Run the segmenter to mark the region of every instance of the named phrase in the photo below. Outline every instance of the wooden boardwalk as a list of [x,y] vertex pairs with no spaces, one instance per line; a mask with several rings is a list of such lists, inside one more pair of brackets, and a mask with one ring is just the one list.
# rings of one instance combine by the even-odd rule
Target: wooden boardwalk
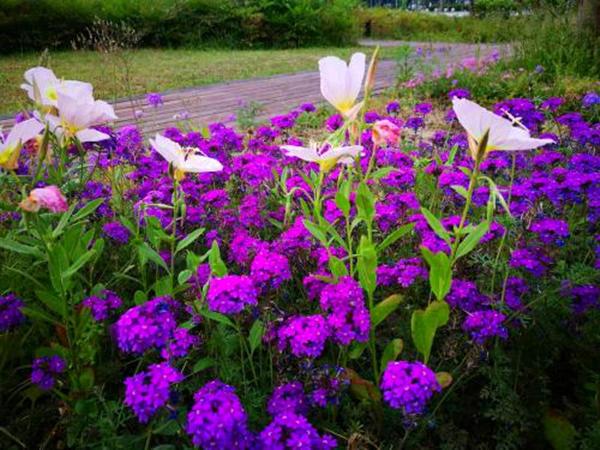
[[[177,120],[174,116],[185,114],[189,120],[196,125],[204,125],[217,121],[230,122],[232,114],[243,104],[257,103],[262,106],[261,118],[286,112],[305,102],[323,102],[320,92],[319,75],[317,71],[312,71],[221,83],[217,84],[169,91],[162,94],[163,104],[155,108],[147,103],[145,96],[138,96],[131,99],[122,99],[114,102],[115,112],[119,118],[114,125],[119,126],[136,122],[147,133],[154,133],[176,124]],[[365,45],[380,44],[384,47],[405,44],[422,48],[431,57],[421,57],[421,61],[434,66],[445,67],[447,63],[454,62],[458,63],[465,57],[474,56],[483,57],[496,50],[506,53],[507,47],[473,45],[469,44],[448,44],[404,43],[396,41],[363,41]],[[379,63],[374,91],[379,92],[394,85],[396,70],[396,62],[388,60],[383,60]],[[12,119],[0,120],[4,128],[11,126]],[[135,111],[143,111],[140,120],[135,120]]]

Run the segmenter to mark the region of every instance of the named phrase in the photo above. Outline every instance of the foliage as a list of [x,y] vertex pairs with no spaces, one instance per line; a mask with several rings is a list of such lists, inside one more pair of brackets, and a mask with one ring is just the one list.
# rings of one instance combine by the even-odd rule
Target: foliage
[[117,24],[123,23],[140,33],[142,45],[150,46],[206,48],[223,46],[243,48],[298,47],[322,45],[340,45],[350,43],[357,34],[354,12],[356,0],[288,0],[284,2],[265,0],[184,0],[175,2],[171,0],[45,0],[33,2],[25,0],[0,0],[0,30],[1,52],[10,52],[49,48],[68,48],[72,41],[99,21],[107,21]]

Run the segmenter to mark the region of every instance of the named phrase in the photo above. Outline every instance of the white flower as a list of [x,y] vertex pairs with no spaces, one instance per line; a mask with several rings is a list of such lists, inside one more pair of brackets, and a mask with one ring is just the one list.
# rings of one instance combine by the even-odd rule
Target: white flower
[[175,179],[182,179],[184,173],[190,172],[194,173],[215,172],[223,170],[222,164],[218,160],[200,154],[198,149],[189,147],[184,148],[179,144],[157,133],[154,139],[150,139],[151,145],[167,162],[175,168]]
[[17,162],[22,146],[28,141],[39,135],[44,128],[44,125],[35,119],[29,119],[22,122],[15,124],[5,139],[2,139],[2,135],[0,133],[0,167],[7,169],[14,169],[18,166]]
[[51,70],[44,67],[34,67],[25,72],[24,77],[27,83],[22,84],[21,88],[25,90],[31,100],[43,106],[57,106],[57,92],[60,87],[71,94],[76,97],[85,96],[92,97],[93,88],[91,84],[72,80],[59,80]]
[[348,66],[345,61],[333,56],[322,58],[319,63],[321,92],[324,98],[344,115],[349,118],[354,118],[362,106],[362,102],[355,104],[360,92],[365,72],[366,56],[362,53],[354,53]]
[[319,148],[318,143],[312,142],[309,147],[305,147],[290,145],[281,146],[281,149],[284,150],[287,156],[295,157],[308,162],[313,162],[317,163],[321,166],[321,170],[326,171],[330,170],[335,164],[340,163],[348,165],[352,164],[355,158],[359,156],[362,152],[363,148],[357,145],[353,146],[348,146],[329,148]]
[[489,131],[488,139],[486,147],[482,156],[492,151],[513,151],[534,149],[545,145],[555,143],[550,139],[540,139],[532,138],[526,129],[516,126],[509,120],[497,115],[492,112],[469,100],[453,97],[453,108],[460,123],[467,132],[469,136],[469,142],[471,153],[475,160],[477,156],[477,151],[482,138]]
[[77,91],[68,91],[65,86],[61,86],[57,91],[57,99],[56,106],[58,110],[58,116],[51,114],[46,115],[46,119],[49,123],[53,131],[59,136],[69,138],[75,137],[81,142],[98,142],[109,138],[111,136],[91,128],[90,127],[103,124],[117,119],[113,107],[104,101],[96,100],[90,95]]

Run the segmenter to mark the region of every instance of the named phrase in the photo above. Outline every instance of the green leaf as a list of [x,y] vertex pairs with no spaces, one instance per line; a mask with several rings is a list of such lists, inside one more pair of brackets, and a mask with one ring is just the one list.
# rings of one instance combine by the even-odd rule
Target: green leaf
[[215,361],[211,358],[210,357],[206,357],[197,361],[194,365],[192,369],[192,374],[195,374],[215,365]]
[[325,246],[327,246],[327,236],[325,231],[320,227],[312,222],[308,220],[304,219],[303,223],[305,227],[319,242]]
[[348,271],[346,266],[343,261],[334,255],[330,255],[328,263],[329,264],[329,268],[332,274],[336,277],[348,276]]
[[227,275],[227,268],[221,257],[219,248],[218,244],[215,239],[212,243],[211,249],[209,255],[209,263],[212,273],[217,276],[220,277]]
[[104,198],[99,198],[89,202],[84,206],[76,213],[73,216],[73,222],[79,221],[85,218],[95,212],[98,207],[104,202]]
[[358,257],[357,268],[359,276],[359,280],[361,285],[365,291],[372,295],[376,288],[377,284],[377,256],[375,248],[366,236],[362,235],[358,250]]
[[455,257],[455,259],[461,258],[471,252],[477,245],[489,229],[490,224],[487,220],[482,222],[469,233],[466,238],[462,241],[458,247]]
[[431,289],[438,300],[442,301],[450,290],[452,281],[452,276],[451,263],[449,257],[443,252],[433,253],[425,247],[421,247],[422,253],[429,266],[429,278]]
[[261,345],[262,339],[265,329],[263,323],[258,318],[253,324],[250,330],[248,339],[250,347],[250,352],[253,353]]
[[374,172],[371,176],[372,179],[379,180],[379,179],[387,177],[389,174],[397,169],[394,167],[386,166],[388,167],[384,167],[380,168]]
[[67,280],[78,272],[96,253],[93,249],[85,253],[78,258],[67,270],[62,273],[63,280]]
[[444,241],[450,245],[451,241],[450,236],[448,232],[437,217],[431,212],[426,208],[422,207],[421,211],[427,222],[437,236],[444,240]]
[[144,292],[140,290],[137,290],[134,295],[134,302],[136,305],[140,305],[146,302],[148,298],[147,294]]
[[204,233],[205,229],[204,228],[200,228],[195,230],[189,234],[182,240],[177,244],[176,248],[175,253],[178,253],[186,248],[194,242]]
[[575,448],[575,439],[577,435],[577,431],[570,421],[555,410],[548,410],[543,419],[544,435],[554,450],[570,450]]
[[367,343],[360,343],[354,342],[356,343],[353,343],[348,353],[348,357],[351,359],[359,359],[362,354],[367,347]]
[[186,270],[188,269],[181,271],[178,275],[178,281],[179,285],[183,285],[185,283],[190,279],[193,274],[194,273],[190,270]]
[[403,340],[398,338],[394,339],[387,344],[382,354],[380,364],[380,373],[384,372],[390,362],[395,360],[399,356],[403,349]]
[[401,295],[396,294],[388,297],[376,305],[371,313],[371,320],[373,328],[377,327],[380,323],[384,321],[392,312],[398,308],[403,299]]
[[52,290],[36,290],[35,293],[37,297],[48,309],[62,317],[66,317],[66,304],[64,300],[60,297],[55,294]]
[[375,198],[368,187],[364,182],[361,182],[358,187],[356,194],[356,202],[358,217],[362,218],[366,223],[372,223],[375,213]]
[[466,189],[462,186],[458,185],[452,185],[451,188],[464,198],[466,199],[468,197],[468,193]]
[[56,325],[61,325],[61,322],[53,317],[38,309],[28,307],[24,307],[20,309],[25,315],[33,319],[41,320]]
[[345,217],[348,217],[350,214],[351,204],[349,198],[349,192],[350,184],[347,180],[337,191],[335,197],[335,202],[337,207],[341,210]]
[[387,248],[392,245],[398,240],[405,235],[411,232],[416,224],[413,223],[409,223],[398,228],[394,231],[388,235],[386,237],[377,247],[377,254],[379,255]]
[[414,311],[411,320],[411,331],[414,344],[418,351],[423,355],[425,364],[428,361],[436,332],[438,328],[446,324],[449,319],[449,307],[447,303],[442,301],[434,301],[424,310],[418,310]]
[[161,267],[166,271],[169,272],[169,269],[166,263],[158,253],[153,249],[145,242],[143,242],[137,245],[138,252],[140,256],[144,262],[149,260]]
[[22,244],[10,239],[6,238],[0,238],[0,248],[2,248],[16,253],[34,256],[38,258],[43,258],[44,256],[42,251],[36,247],[26,245]]
[[209,319],[228,326],[234,328],[237,326],[226,316],[222,314],[206,309],[201,309],[200,312],[201,315]]
[[73,204],[68,210],[68,211],[61,215],[61,217],[56,227],[53,231],[51,236],[55,239],[59,237],[62,233],[62,232],[68,223],[77,205],[78,204]]

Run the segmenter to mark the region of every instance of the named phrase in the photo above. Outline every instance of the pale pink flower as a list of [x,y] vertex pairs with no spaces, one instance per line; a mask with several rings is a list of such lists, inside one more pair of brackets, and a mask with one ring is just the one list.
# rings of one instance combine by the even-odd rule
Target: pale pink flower
[[68,210],[68,205],[66,199],[58,187],[53,185],[52,185],[41,188],[37,188],[32,190],[27,198],[21,202],[19,206],[24,210],[30,212],[36,212],[43,208],[47,209],[53,213],[64,212]]

